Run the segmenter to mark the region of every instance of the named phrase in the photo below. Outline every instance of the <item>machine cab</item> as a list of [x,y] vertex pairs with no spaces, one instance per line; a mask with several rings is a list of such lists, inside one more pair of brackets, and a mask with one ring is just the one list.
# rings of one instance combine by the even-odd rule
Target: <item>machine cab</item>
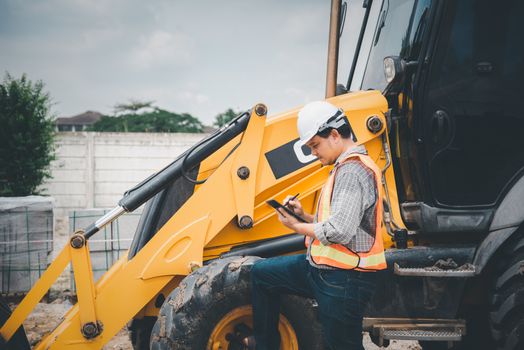
[[[495,5],[489,0],[440,1],[433,0],[410,0],[386,1],[343,1],[341,10],[337,84],[348,91],[375,89],[384,92],[391,109],[389,131],[398,194],[404,221],[412,229],[422,234],[487,232],[497,207],[520,176],[524,167],[524,139],[520,135],[524,127],[524,119],[519,109],[519,101],[524,95],[524,40],[520,17],[524,10],[523,2],[504,1]],[[384,59],[389,56],[397,59],[403,71],[394,86],[388,86],[384,73]]]

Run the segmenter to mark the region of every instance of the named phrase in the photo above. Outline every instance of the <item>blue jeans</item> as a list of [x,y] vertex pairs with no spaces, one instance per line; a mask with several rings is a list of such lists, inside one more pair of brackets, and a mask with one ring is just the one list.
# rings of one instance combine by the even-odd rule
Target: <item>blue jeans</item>
[[374,293],[378,273],[370,272],[362,272],[351,270],[324,270],[313,267],[307,260],[305,254],[297,255],[276,257],[257,261],[252,268],[252,293],[254,332],[257,350],[279,350],[280,338],[278,330],[278,323],[280,311],[280,294],[292,294],[317,300],[319,316],[325,348],[335,350],[363,350],[362,339],[362,324],[364,309]]

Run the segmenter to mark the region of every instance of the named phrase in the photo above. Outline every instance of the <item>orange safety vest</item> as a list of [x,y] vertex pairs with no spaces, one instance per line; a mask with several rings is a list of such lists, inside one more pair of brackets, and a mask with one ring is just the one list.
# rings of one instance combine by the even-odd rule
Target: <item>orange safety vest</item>
[[382,207],[383,189],[380,181],[381,177],[381,171],[369,156],[362,154],[352,153],[345,159],[335,166],[322,190],[318,203],[317,210],[317,222],[322,222],[327,220],[330,216],[332,191],[333,191],[335,178],[337,170],[341,165],[353,159],[357,159],[373,172],[378,194],[378,196],[375,208],[376,225],[374,241],[370,250],[366,252],[355,252],[340,244],[332,244],[325,246],[318,240],[306,236],[305,244],[307,248],[311,243],[311,258],[317,264],[322,264],[344,269],[353,269],[361,271],[371,271],[382,270],[387,268],[381,232],[383,213]]

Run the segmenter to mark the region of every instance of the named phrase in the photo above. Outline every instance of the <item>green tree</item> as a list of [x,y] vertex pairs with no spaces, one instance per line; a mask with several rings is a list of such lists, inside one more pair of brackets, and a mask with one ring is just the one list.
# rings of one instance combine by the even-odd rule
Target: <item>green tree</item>
[[215,116],[215,121],[214,119],[213,125],[220,128],[221,127],[226,124],[237,116],[238,116],[239,113],[230,108],[229,107],[226,111]]
[[153,105],[154,101],[143,101],[132,99],[130,99],[128,103],[119,103],[114,106],[114,110],[115,114],[122,113],[131,113],[135,114],[140,110],[146,108],[154,108]]
[[1,144],[0,151],[0,196],[24,196],[32,194],[38,194],[37,188],[45,179],[50,177],[49,165],[54,158],[54,128],[53,115],[51,115],[51,102],[50,95],[44,91],[44,85],[41,80],[33,84],[24,74],[19,80],[14,78],[7,72],[0,86],[0,118],[1,122],[0,135]]
[[124,114],[117,116],[104,116],[92,126],[89,130],[93,131],[112,132],[187,132],[198,133],[203,132],[203,126],[200,120],[186,113],[180,114],[167,111],[156,107],[153,111],[138,114],[132,113]]

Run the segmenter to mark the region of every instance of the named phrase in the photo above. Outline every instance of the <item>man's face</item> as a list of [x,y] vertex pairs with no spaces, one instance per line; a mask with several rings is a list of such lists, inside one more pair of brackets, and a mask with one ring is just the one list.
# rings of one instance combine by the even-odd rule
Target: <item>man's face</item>
[[313,155],[316,156],[323,165],[330,165],[335,163],[339,155],[339,150],[336,146],[334,138],[333,132],[326,138],[321,137],[316,135],[309,141],[306,144],[310,149]]

